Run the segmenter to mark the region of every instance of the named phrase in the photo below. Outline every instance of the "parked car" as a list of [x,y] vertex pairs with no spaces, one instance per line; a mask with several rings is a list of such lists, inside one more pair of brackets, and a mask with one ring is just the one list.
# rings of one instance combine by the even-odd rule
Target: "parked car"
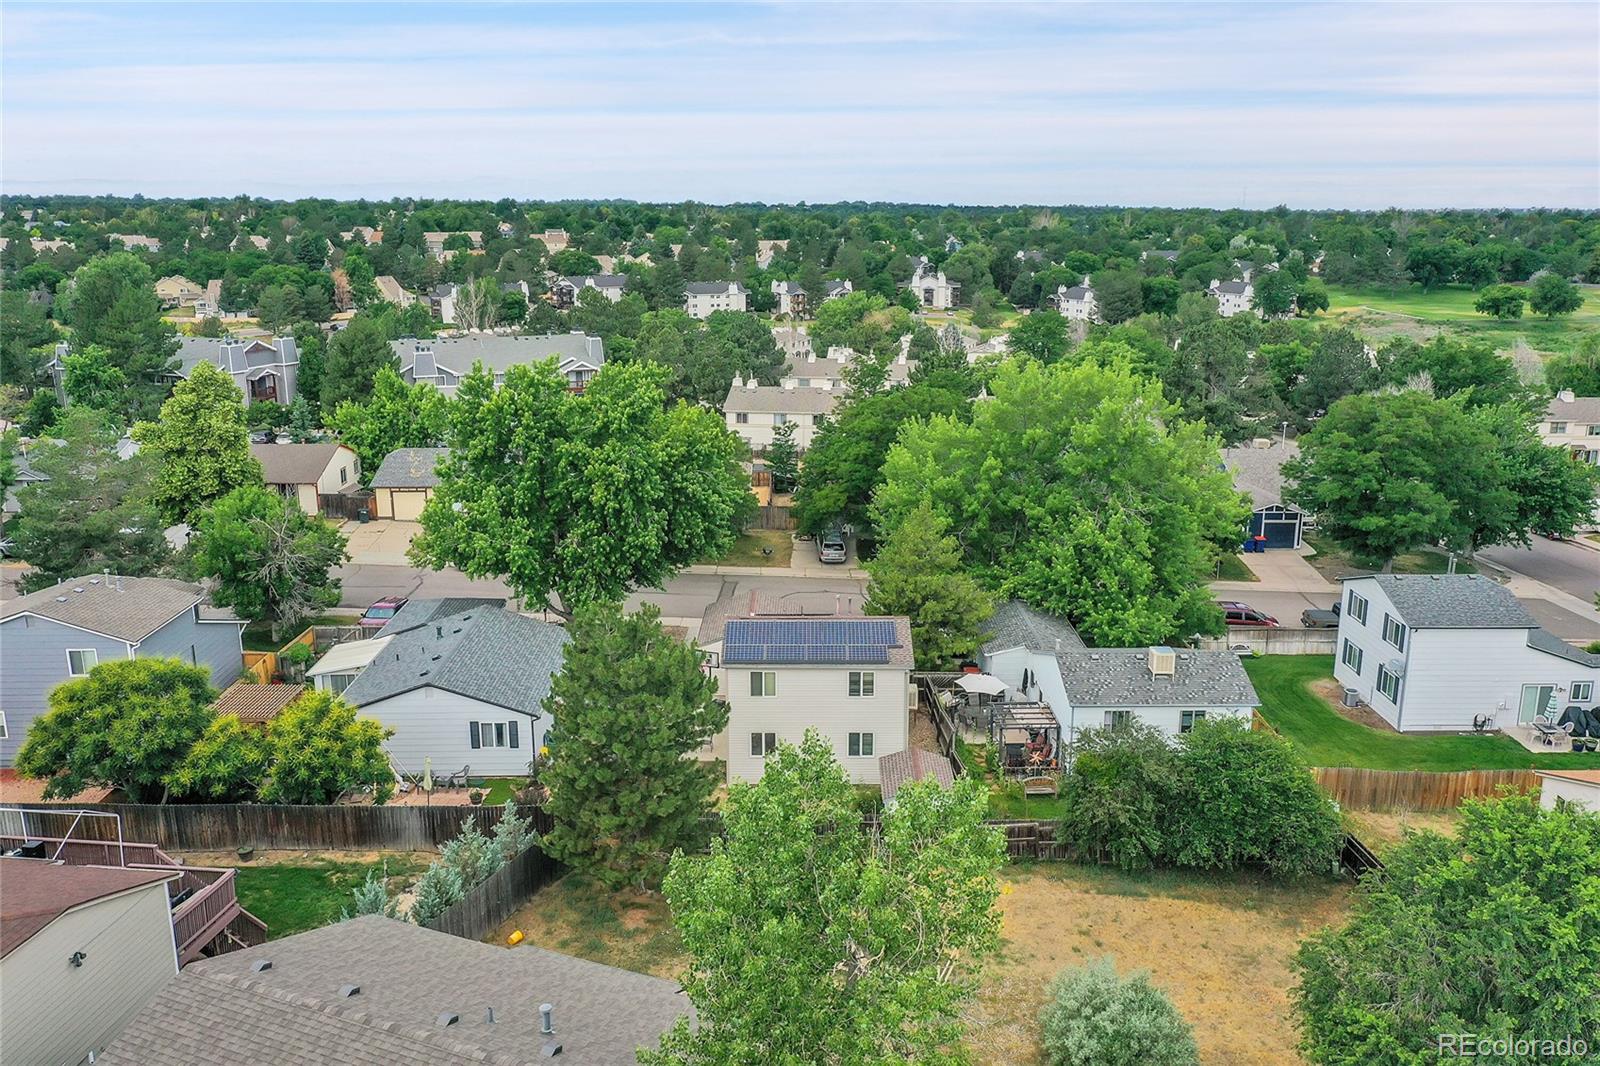
[[1329,609],[1309,608],[1302,612],[1301,620],[1303,628],[1312,629],[1335,629],[1339,626],[1341,605],[1337,602]]
[[833,529],[822,534],[818,539],[818,551],[819,561],[823,563],[845,563],[848,559],[848,550],[846,537],[843,531],[839,529]]
[[1226,624],[1231,627],[1279,627],[1280,623],[1276,619],[1241,602],[1231,601],[1218,601],[1218,607],[1224,612]]
[[382,628],[408,602],[407,598],[399,597],[381,599],[367,608],[359,620],[359,625],[364,628],[377,629]]

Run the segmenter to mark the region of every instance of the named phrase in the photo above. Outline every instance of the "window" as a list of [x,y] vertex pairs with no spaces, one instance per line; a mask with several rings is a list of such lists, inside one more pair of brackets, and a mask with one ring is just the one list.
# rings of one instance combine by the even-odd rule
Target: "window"
[[6,739],[8,736],[8,732],[6,720],[4,712],[0,710],[0,739]]
[[776,426],[781,426],[788,423],[788,414],[780,412],[773,415],[773,424]]
[[1398,705],[1401,681],[1398,676],[1389,672],[1387,666],[1380,665],[1377,675],[1377,689],[1393,704]]
[[1191,731],[1196,721],[1203,721],[1207,717],[1204,709],[1185,710],[1181,711],[1180,732],[1185,733]]
[[513,722],[469,722],[469,743],[471,748],[519,748],[519,723]]
[[1587,431],[1585,435],[1590,436],[1600,436],[1600,424],[1592,424],[1587,427]]
[[1121,727],[1130,723],[1133,713],[1127,709],[1118,709],[1116,710],[1108,710],[1105,714],[1104,726],[1109,727]]
[[87,676],[94,667],[98,665],[98,652],[94,649],[69,649],[67,653],[69,670],[69,675],[75,677]]
[[777,745],[775,733],[765,733],[755,732],[751,735],[751,756],[756,757],[763,757],[775,751]]
[[736,424],[749,424],[749,417],[748,413],[742,412],[738,412],[735,416]]
[[1343,643],[1341,658],[1344,665],[1348,666],[1359,676],[1362,670],[1364,655],[1363,650],[1347,638]]
[[1593,697],[1593,682],[1586,681],[1572,682],[1570,687],[1569,698],[1571,702],[1590,702]]
[[874,755],[874,734],[870,732],[851,732],[848,736],[848,752],[851,757],[869,757]]
[[342,694],[353,681],[356,675],[352,673],[326,675],[327,690],[336,695]]
[[1407,630],[1405,625],[1386,613],[1385,612],[1383,627],[1383,639],[1399,650],[1404,651],[1405,647]]
[[750,694],[754,697],[770,697],[776,695],[776,677],[775,672],[752,671],[750,675]]
[[341,466],[339,473],[340,475],[340,481],[341,485],[348,483],[348,467]]
[[1550,421],[1550,435],[1562,435],[1566,433],[1568,428],[1568,423],[1564,421]]
[[1368,616],[1368,601],[1353,589],[1348,592],[1348,601],[1346,613],[1360,623],[1365,624]]
[[875,673],[870,671],[849,671],[849,686],[848,690],[851,697],[870,697],[874,695],[875,683]]

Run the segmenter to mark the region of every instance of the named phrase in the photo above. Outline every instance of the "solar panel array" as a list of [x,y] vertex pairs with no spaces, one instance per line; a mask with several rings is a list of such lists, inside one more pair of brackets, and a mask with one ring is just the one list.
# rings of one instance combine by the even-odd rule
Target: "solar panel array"
[[894,621],[885,619],[737,619],[728,621],[724,636],[723,661],[727,663],[836,663],[865,664],[888,663],[890,648],[897,645]]

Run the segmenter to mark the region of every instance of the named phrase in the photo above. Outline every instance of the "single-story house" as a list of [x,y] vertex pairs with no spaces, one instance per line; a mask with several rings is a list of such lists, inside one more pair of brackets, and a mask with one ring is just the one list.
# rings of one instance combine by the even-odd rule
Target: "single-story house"
[[99,663],[116,659],[168,657],[209,668],[213,685],[220,689],[232,683],[243,671],[242,630],[245,623],[230,611],[209,606],[202,586],[170,579],[95,574],[0,602],[0,766],[10,766],[33,721],[47,710],[49,692],[59,684],[85,676]]
[[1585,810],[1600,813],[1600,769],[1562,769],[1536,771],[1541,779],[1540,805],[1547,809],[1553,808],[1558,800],[1563,800]]
[[480,362],[495,375],[496,385],[503,383],[506,370],[554,358],[558,372],[567,378],[570,389],[581,391],[606,362],[602,338],[575,332],[535,335],[510,335],[476,334],[459,337],[424,339],[409,338],[393,341],[392,346],[400,361],[400,373],[407,382],[432,384],[447,396],[454,396],[460,380]]
[[428,757],[438,773],[470,765],[475,776],[522,774],[543,744],[552,721],[542,704],[560,667],[568,635],[565,629],[503,609],[479,607],[395,634],[343,691],[345,699],[395,732],[385,746],[402,772],[420,773]]
[[1265,536],[1265,547],[1297,549],[1302,545],[1306,515],[1297,507],[1283,499],[1283,463],[1299,455],[1299,444],[1293,441],[1277,442],[1264,438],[1249,444],[1223,449],[1222,456],[1224,465],[1232,474],[1235,488],[1249,496],[1253,510],[1246,533],[1246,537]]
[[360,460],[353,449],[336,441],[300,444],[251,444],[252,453],[262,465],[264,483],[284,496],[296,499],[304,513],[315,515],[321,511],[320,498],[349,492],[360,487]]
[[379,636],[388,637],[407,632],[442,618],[463,614],[479,608],[497,610],[506,607],[506,599],[497,597],[445,597],[441,598],[410,598],[388,619],[378,632]]
[[0,857],[0,984],[6,1008],[0,1014],[0,1040],[7,1063],[88,1063],[177,976],[178,960],[169,902],[169,884],[182,874],[178,868],[142,869],[84,865],[59,865],[44,859]]
[[256,683],[240,680],[223,690],[213,705],[218,714],[232,714],[245,724],[264,724],[270,721],[305,692],[304,686],[295,684],[268,684]]
[[401,448],[389,453],[382,461],[369,486],[374,494],[374,518],[416,522],[439,481],[435,465],[448,454],[448,448]]
[[1596,689],[1600,687],[1600,656],[1582,651],[1545,630],[1507,588],[1482,575],[1379,575],[1345,578],[1334,671],[1336,679],[1400,732],[1465,731],[1486,720],[1501,728],[1531,724],[1536,716],[1573,705],[1589,711],[1597,706]]
[[681,1017],[693,1018],[693,1008],[677,983],[553,952],[526,943],[510,949],[427,929],[405,921],[370,914],[275,940],[260,947],[192,962],[137,1014],[97,1061],[103,1066],[254,1066],[261,1063],[315,1062],[407,1066],[502,1066],[554,1062],[571,1066],[607,1066],[634,1062],[637,1048],[653,1046]]

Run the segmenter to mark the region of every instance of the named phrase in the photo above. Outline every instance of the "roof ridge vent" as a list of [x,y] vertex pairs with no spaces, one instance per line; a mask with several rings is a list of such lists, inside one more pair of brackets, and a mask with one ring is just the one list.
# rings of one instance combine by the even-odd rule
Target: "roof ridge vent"
[[358,984],[346,984],[340,987],[338,994],[341,998],[349,998],[360,994],[362,987]]
[[273,965],[270,959],[257,959],[251,963],[251,972],[255,973],[259,973],[271,970]]

